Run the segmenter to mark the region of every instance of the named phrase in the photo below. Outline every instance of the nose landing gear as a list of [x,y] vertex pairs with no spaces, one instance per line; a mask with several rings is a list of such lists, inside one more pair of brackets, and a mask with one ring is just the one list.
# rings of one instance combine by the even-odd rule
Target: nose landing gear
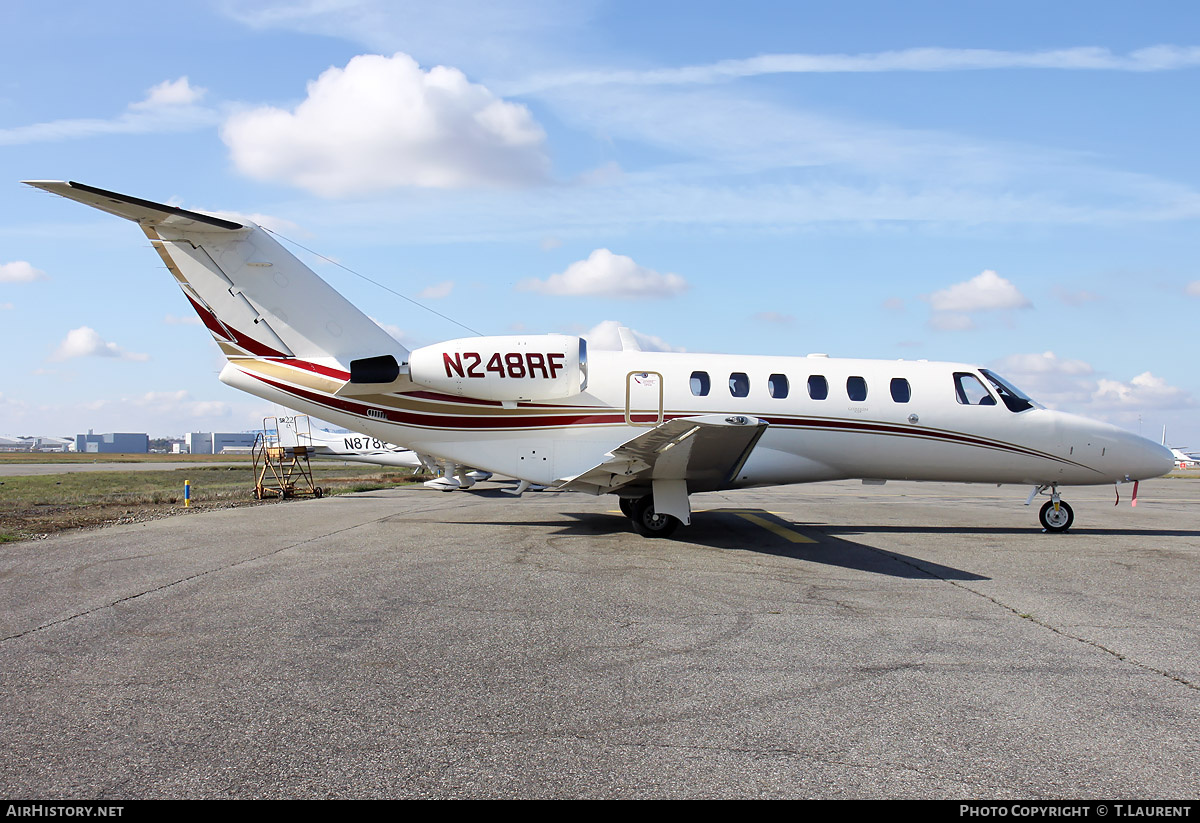
[[1055,501],[1047,501],[1040,510],[1039,517],[1041,524],[1047,533],[1059,533],[1067,531],[1073,523],[1073,511],[1069,504],[1059,500],[1056,507]]
[[1056,484],[1036,486],[1027,502],[1027,506],[1038,493],[1044,493],[1049,487],[1051,499],[1042,506],[1039,513],[1039,519],[1046,533],[1064,533],[1071,527],[1074,518],[1073,511],[1069,504],[1061,500]]

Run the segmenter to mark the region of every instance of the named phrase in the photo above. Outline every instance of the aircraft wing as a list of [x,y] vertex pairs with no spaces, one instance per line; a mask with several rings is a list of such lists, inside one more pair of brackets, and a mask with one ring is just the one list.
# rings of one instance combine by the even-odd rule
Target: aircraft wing
[[605,494],[626,487],[650,489],[658,481],[686,481],[687,492],[723,489],[734,479],[769,424],[750,416],[714,414],[672,419],[640,434],[610,452],[600,464],[576,476],[559,480],[558,490]]

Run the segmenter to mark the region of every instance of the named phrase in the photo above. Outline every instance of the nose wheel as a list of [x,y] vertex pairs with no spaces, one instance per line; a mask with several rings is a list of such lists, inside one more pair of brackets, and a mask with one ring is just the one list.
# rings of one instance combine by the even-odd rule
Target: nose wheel
[[1052,500],[1046,502],[1042,507],[1039,514],[1040,522],[1047,533],[1059,533],[1066,532],[1073,523],[1073,511],[1069,504],[1060,500]]

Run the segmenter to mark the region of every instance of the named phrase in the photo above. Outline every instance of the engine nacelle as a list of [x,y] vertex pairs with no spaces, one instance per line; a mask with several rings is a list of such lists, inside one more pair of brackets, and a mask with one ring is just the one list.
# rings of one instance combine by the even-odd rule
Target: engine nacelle
[[409,375],[412,382],[452,395],[495,401],[538,401],[563,399],[579,394],[587,387],[587,360],[586,341],[579,337],[551,334],[462,338],[424,347],[411,352],[409,358]]

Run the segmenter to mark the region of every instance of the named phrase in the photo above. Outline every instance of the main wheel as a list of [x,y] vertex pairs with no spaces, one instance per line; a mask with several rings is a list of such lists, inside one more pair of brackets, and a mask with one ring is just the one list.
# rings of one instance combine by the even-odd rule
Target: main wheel
[[1073,509],[1066,503],[1060,500],[1056,512],[1053,501],[1047,501],[1040,510],[1039,517],[1041,523],[1046,532],[1059,533],[1067,531],[1073,523]]
[[628,517],[633,518],[634,514],[633,506],[635,501],[631,498],[619,497],[618,499],[620,511]]
[[634,530],[644,537],[650,537],[661,538],[669,536],[679,526],[679,520],[673,516],[656,512],[653,507],[653,497],[648,495],[633,502],[633,513],[631,520]]

